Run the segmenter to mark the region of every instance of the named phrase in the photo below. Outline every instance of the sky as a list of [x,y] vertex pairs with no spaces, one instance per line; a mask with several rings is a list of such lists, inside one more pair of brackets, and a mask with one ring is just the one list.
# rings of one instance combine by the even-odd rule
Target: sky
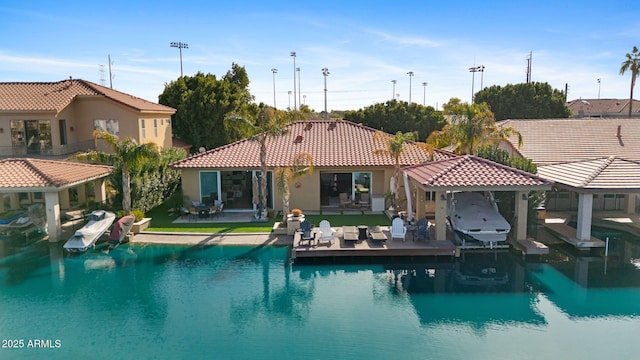
[[[568,86],[568,99],[629,98],[630,74],[620,76],[619,71],[626,54],[640,44],[640,1],[557,1],[427,1],[328,0],[318,1],[141,1],[133,0],[87,1],[3,0],[0,4],[0,82],[47,82],[75,78],[110,86],[117,90],[155,102],[167,84],[179,78],[181,69],[180,48],[170,46],[171,41],[189,44],[182,51],[182,65],[184,76],[201,72],[224,76],[234,63],[246,68],[250,82],[250,91],[257,103],[263,102],[281,109],[304,103],[317,112],[324,110],[326,81],[327,110],[355,110],[395,98],[441,108],[453,96],[470,103],[472,95],[483,87],[526,82],[527,62],[531,58],[531,81],[549,83],[553,88],[563,90]],[[470,68],[484,66],[484,72],[471,72]],[[322,68],[330,73],[324,77]]]

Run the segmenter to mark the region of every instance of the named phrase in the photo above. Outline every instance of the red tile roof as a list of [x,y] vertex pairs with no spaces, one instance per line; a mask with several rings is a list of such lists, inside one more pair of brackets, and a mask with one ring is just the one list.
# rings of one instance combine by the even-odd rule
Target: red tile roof
[[108,175],[111,171],[111,166],[95,165],[65,161],[33,159],[31,158],[10,159],[0,160],[0,189],[9,190],[9,189],[42,188],[57,188],[103,177]]
[[[389,155],[381,154],[374,154],[374,150],[380,148],[373,142],[373,135],[377,130],[372,128],[347,121],[336,121],[315,120],[311,121],[298,121],[288,125],[288,134],[267,140],[267,154],[266,163],[268,167],[288,166],[294,156],[302,152],[312,153],[315,167],[381,166],[394,166],[394,161]],[[257,142],[246,139],[233,143],[192,156],[172,164],[173,168],[256,168],[260,167],[259,154],[259,146]],[[405,150],[400,160],[401,165],[410,165],[424,162],[430,158],[428,152],[413,143],[407,143]],[[449,158],[456,155],[446,152],[437,150],[433,153],[435,159]]]
[[104,97],[141,112],[158,112],[171,114],[175,113],[175,109],[155,103],[102,86],[84,80],[72,79],[55,82],[29,82],[25,83],[13,82],[0,82],[0,111],[31,111],[36,112],[40,111],[57,112],[62,110],[78,97],[90,96]]
[[426,187],[433,188],[441,188],[441,190],[487,189],[497,191],[511,191],[525,187],[531,190],[546,190],[551,188],[551,182],[532,174],[471,155],[456,157],[402,168],[409,177]]
[[614,189],[619,190],[637,191],[640,190],[640,162],[627,160],[612,156],[612,157],[542,166],[538,167],[538,172],[540,176],[571,188],[595,191],[600,190],[606,191]]

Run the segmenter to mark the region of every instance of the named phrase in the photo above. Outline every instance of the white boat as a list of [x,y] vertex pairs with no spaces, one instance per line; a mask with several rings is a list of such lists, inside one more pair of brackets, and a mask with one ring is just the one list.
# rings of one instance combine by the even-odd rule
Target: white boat
[[74,234],[64,245],[64,249],[70,252],[83,252],[92,247],[111,225],[115,219],[115,213],[103,210],[96,210],[89,214],[88,219],[89,221],[81,228],[77,230]]
[[476,240],[486,244],[492,245],[498,242],[502,242],[506,241],[507,236],[511,229],[510,225],[499,212],[491,195],[488,201],[480,193],[468,192],[457,192],[449,194],[449,201],[447,209],[448,220],[453,231],[464,240]]

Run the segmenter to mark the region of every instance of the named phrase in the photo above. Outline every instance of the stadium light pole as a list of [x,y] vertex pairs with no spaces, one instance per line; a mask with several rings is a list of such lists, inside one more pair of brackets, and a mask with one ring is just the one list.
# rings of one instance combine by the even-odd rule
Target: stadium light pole
[[290,104],[291,100],[291,96],[292,92],[290,89],[288,92],[288,108],[291,109]]
[[393,87],[392,98],[394,101],[396,97],[395,96],[396,92],[395,88],[396,86],[397,80],[391,80],[392,84],[393,82]]
[[302,103],[301,98],[301,89],[300,78],[301,80],[300,73],[300,67],[298,67],[296,68],[298,79],[298,89],[297,87],[298,95],[298,107],[301,107]]
[[410,71],[406,74],[409,75],[409,103],[411,103],[411,89],[412,85],[411,84],[411,80],[414,75],[414,72]]
[[422,85],[424,89],[423,96],[423,106],[426,106],[426,88],[428,84],[428,82],[423,82]]
[[330,74],[328,68],[325,67],[321,69],[324,77],[324,114],[325,120],[328,116],[327,109],[327,76]]
[[274,109],[277,109],[276,104],[276,95],[275,78],[275,74],[279,71],[275,68],[273,68],[271,69],[273,76],[273,89],[274,105]]
[[478,69],[479,68],[475,66],[470,68],[469,69],[469,70],[472,74],[472,85],[471,100],[472,105],[474,102],[474,87],[475,73]]
[[481,71],[481,90],[483,90],[483,75],[485,68],[485,66],[483,65],[481,65],[477,67],[477,69],[480,73]]
[[599,78],[597,79],[598,85],[598,99],[600,99],[601,82],[601,78]]
[[296,103],[296,67],[295,63],[296,59],[296,52],[290,52],[290,56],[293,57],[293,76],[294,74],[293,83],[294,87],[293,88],[294,108],[294,110],[297,110]]
[[188,48],[188,44],[187,43],[177,42],[171,42],[170,45],[172,47],[179,48],[180,54],[180,62],[181,74],[181,78],[183,75],[182,54],[182,49],[184,48]]

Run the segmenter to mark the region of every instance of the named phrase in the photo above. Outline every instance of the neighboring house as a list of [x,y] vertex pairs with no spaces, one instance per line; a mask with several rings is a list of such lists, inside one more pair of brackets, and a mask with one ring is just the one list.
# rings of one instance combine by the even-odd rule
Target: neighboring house
[[88,81],[70,78],[59,82],[18,82],[0,83],[0,157],[52,157],[62,158],[73,153],[96,148],[92,134],[94,130],[101,129],[123,138],[131,137],[139,143],[154,142],[161,148],[172,147],[171,115],[175,114],[175,109],[126,94]]
[[[282,199],[275,193],[272,172],[274,168],[288,166],[297,154],[308,152],[313,156],[314,172],[296,180],[291,186],[290,207],[316,211],[328,207],[353,206],[359,203],[361,195],[367,192],[371,201],[364,207],[378,212],[385,209],[384,195],[390,191],[390,179],[394,173],[394,160],[387,154],[373,154],[378,147],[372,139],[376,129],[346,121],[309,120],[288,124],[288,134],[267,140],[266,163],[269,171],[267,176],[268,208],[282,209]],[[172,168],[182,171],[182,188],[186,197],[191,201],[210,203],[216,200],[225,201],[225,209],[250,210],[255,208],[257,186],[253,186],[254,178],[260,177],[259,143],[245,139],[192,156],[172,164]],[[402,166],[418,164],[430,159],[431,155],[427,151],[413,143],[408,143],[400,160]],[[454,157],[450,152],[434,151],[433,158],[438,159]],[[340,202],[340,194],[347,199]]]
[[553,211],[578,211],[578,239],[587,240],[590,233],[592,211],[618,211],[628,213],[635,213],[638,206],[638,195],[640,191],[640,123],[638,119],[620,118],[574,118],[562,119],[503,120],[497,124],[501,127],[510,126],[522,135],[523,143],[521,148],[517,149],[517,140],[513,138],[502,146],[510,153],[528,158],[538,165],[538,175],[554,182],[558,191],[546,192],[546,209]]
[[[578,99],[569,101],[566,105],[572,112],[572,116],[575,118],[587,118],[591,117],[602,118],[628,118],[629,104],[630,103],[629,99]],[[633,100],[632,117],[640,117],[640,101],[636,100]]]

